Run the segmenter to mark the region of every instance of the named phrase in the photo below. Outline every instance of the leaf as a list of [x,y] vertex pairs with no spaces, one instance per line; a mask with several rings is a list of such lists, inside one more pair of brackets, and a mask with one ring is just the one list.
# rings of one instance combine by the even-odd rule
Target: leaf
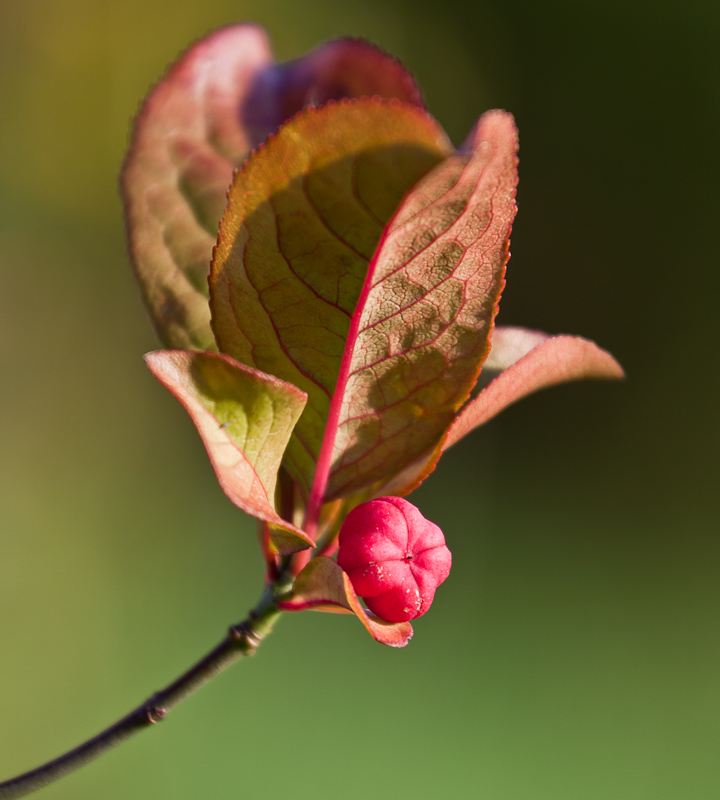
[[483,365],[483,369],[495,372],[503,371],[511,366],[538,345],[552,337],[548,334],[540,331],[518,327],[508,326],[497,326],[493,333],[490,352]]
[[279,603],[280,608],[289,611],[299,611],[309,609],[334,613],[355,613],[373,638],[382,643],[394,647],[405,647],[414,633],[410,622],[390,623],[376,616],[363,607],[358,598],[347,575],[332,558],[320,556],[309,562],[296,578],[290,598]]
[[240,361],[291,382],[308,393],[308,405],[290,441],[284,464],[305,493],[309,492],[351,321],[368,267],[384,227],[408,189],[451,150],[444,133],[428,115],[413,106],[374,98],[332,104],[300,113],[256,151],[236,175],[221,226],[210,279],[213,326],[220,349]]
[[153,374],[182,404],[198,429],[221,487],[230,500],[245,512],[271,524],[271,541],[279,553],[286,554],[314,546],[314,542],[300,529],[279,517],[273,505],[276,480],[282,457],[292,430],[301,414],[308,397],[299,389],[274,377],[237,363],[227,356],[209,352],[175,351],[157,351],[146,355],[147,364]]
[[238,111],[259,73],[273,61],[265,31],[255,25],[236,25],[217,31],[190,48],[153,89],[139,113],[121,178],[131,259],[147,305],[161,340],[171,348],[214,349],[215,345],[209,322],[207,279],[212,250],[234,167],[243,162],[252,144],[240,122]]
[[[537,344],[506,369],[465,406],[450,427],[443,445],[444,451],[472,430],[486,422],[511,404],[534,392],[552,385],[581,379],[622,379],[625,373],[612,355],[597,346],[594,342],[578,337],[563,335],[551,337],[545,335],[544,340]],[[501,337],[502,351],[510,350],[512,345],[529,344],[533,341],[529,334],[544,336],[535,331],[530,332],[520,328],[503,329]]]
[[393,494],[404,496],[414,490],[434,469],[441,454],[474,429],[485,423],[513,403],[534,392],[552,385],[583,379],[621,379],[625,375],[617,361],[606,351],[584,338],[565,335],[553,336],[537,331],[516,327],[497,327],[494,332],[491,352],[484,365],[486,369],[504,370],[464,407],[449,427],[439,445],[378,488],[374,495]]
[[490,346],[490,337],[503,283],[515,203],[517,134],[511,114],[495,111],[484,114],[469,141],[469,150],[448,158],[409,193],[386,231],[369,271],[352,325],[334,403],[340,404],[336,436],[329,426],[326,436],[334,438],[332,462],[326,496],[328,500],[395,474],[436,445],[471,391]]
[[251,150],[284,121],[308,104],[323,102],[331,97],[375,95],[394,97],[421,105],[420,95],[410,74],[395,60],[366,41],[344,39],[328,42],[299,60],[276,66],[266,32],[257,25],[239,24],[220,29],[193,45],[170,69],[150,93],[138,115],[121,179],[131,259],[146,303],[159,336],[166,346],[190,349],[215,349],[208,306],[207,278],[219,222],[234,169],[241,165]]
[[323,43],[300,59],[269,67],[259,74],[243,109],[243,122],[255,144],[259,144],[281,124],[307,105],[321,106],[331,100],[377,96],[388,99],[394,98],[424,109],[421,93],[413,77],[399,61],[368,41],[345,37]]

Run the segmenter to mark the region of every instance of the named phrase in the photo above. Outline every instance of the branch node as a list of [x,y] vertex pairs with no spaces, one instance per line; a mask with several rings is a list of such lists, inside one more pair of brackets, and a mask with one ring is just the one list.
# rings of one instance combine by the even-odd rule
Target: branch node
[[262,641],[255,632],[252,626],[252,613],[251,619],[230,627],[229,634],[238,645],[246,648],[249,655],[253,655]]
[[155,724],[163,720],[167,714],[167,709],[161,706],[153,706],[155,705],[147,707],[145,714],[148,724]]

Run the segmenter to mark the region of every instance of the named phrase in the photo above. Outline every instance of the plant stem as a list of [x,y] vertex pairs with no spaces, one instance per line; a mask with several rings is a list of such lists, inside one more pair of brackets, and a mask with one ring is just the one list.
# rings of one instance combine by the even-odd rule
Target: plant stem
[[268,585],[258,604],[245,621],[231,627],[227,635],[213,650],[167,687],[157,692],[134,710],[111,726],[74,749],[43,765],[0,784],[0,800],[22,797],[50,783],[88,763],[143,729],[163,720],[171,709],[231,664],[246,655],[252,655],[268,633],[281,612],[277,606],[277,599],[290,589],[292,577],[284,573]]

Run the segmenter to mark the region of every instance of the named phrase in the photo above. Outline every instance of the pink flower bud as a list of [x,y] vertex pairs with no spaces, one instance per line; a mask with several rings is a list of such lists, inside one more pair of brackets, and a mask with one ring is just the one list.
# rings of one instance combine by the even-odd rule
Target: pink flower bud
[[406,500],[396,497],[383,497],[361,504],[348,514],[339,533],[338,564],[348,575],[357,594],[362,597],[371,611],[389,622],[400,622],[413,619],[425,613],[432,603],[437,586],[447,578],[451,567],[451,554],[445,543],[444,535],[439,527],[423,517],[419,510]]

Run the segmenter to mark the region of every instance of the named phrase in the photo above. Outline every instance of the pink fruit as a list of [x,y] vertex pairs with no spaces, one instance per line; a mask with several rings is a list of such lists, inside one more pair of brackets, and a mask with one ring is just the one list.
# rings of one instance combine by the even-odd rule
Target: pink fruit
[[437,587],[447,578],[451,567],[451,554],[445,543],[444,535],[439,527],[425,518],[416,507],[404,499],[396,497],[383,497],[361,504],[347,515],[339,534],[338,564],[348,575],[357,594],[364,599],[368,609],[389,622],[402,622],[421,616],[430,608]]

